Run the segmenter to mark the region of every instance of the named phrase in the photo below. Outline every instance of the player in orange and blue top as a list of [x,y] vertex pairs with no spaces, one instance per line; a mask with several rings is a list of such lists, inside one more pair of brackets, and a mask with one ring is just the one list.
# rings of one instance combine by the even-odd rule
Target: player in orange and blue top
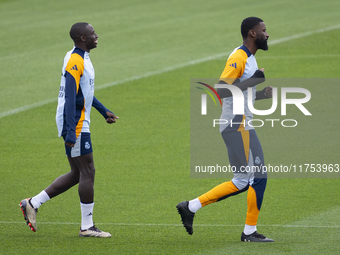
[[63,65],[56,117],[56,121],[58,130],[58,135],[64,138],[66,153],[71,169],[69,172],[57,178],[51,185],[34,197],[22,200],[20,205],[27,223],[34,232],[37,230],[36,221],[36,216],[37,210],[43,203],[60,194],[79,183],[78,191],[80,199],[82,218],[79,236],[111,237],[111,234],[100,230],[95,227],[92,219],[94,203],[94,185],[95,169],[93,160],[92,147],[89,125],[90,125],[90,115],[92,106],[96,108],[103,116],[109,124],[114,123],[119,118],[101,104],[94,96],[94,70],[89,55],[90,50],[97,47],[98,37],[91,24],[81,22],[73,25],[70,31],[70,35],[75,44],[74,48],[66,54]]
[[244,101],[244,115],[233,115],[233,102],[234,98],[229,90],[225,88],[216,90],[223,101],[221,119],[228,120],[227,124],[220,124],[220,131],[227,147],[230,165],[237,169],[232,180],[223,183],[195,199],[188,201],[183,201],[177,205],[177,209],[180,214],[184,226],[189,234],[193,234],[193,230],[192,226],[195,213],[201,208],[211,203],[217,202],[248,190],[247,202],[248,206],[246,220],[244,229],[241,235],[241,241],[252,242],[273,242],[273,240],[258,233],[256,226],[263,199],[263,195],[266,187],[267,177],[265,172],[244,171],[244,170],[255,169],[251,166],[257,166],[259,170],[264,164],[264,159],[261,145],[254,130],[253,126],[248,123],[254,118],[248,106],[248,88],[251,88],[252,98],[252,104],[256,100],[272,97],[272,87],[267,87],[261,91],[256,91],[256,85],[264,81],[264,69],[258,69],[257,63],[254,55],[258,49],[267,50],[268,48],[267,41],[269,36],[266,30],[265,23],[260,19],[256,17],[250,17],[243,20],[241,27],[241,32],[243,39],[243,45],[235,49],[230,55],[220,78],[220,83],[235,85],[243,91]]

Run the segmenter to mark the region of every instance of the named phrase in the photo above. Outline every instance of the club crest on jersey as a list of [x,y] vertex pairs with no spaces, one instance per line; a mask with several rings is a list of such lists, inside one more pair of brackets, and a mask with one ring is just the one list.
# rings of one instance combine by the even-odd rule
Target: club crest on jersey
[[258,157],[260,156],[256,156],[255,159],[255,164],[259,165],[261,162],[260,158]]
[[87,149],[87,150],[91,148],[91,146],[89,142],[85,142],[85,146],[84,144],[85,149]]

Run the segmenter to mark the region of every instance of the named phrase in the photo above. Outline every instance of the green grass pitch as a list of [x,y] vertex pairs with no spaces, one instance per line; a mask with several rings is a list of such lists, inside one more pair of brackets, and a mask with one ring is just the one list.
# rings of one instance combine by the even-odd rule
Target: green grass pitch
[[[135,0],[117,1],[84,1],[0,0],[1,41],[0,48],[0,147],[0,193],[0,254],[233,254],[340,254],[340,212],[340,179],[314,178],[269,178],[257,230],[276,241],[269,244],[240,243],[246,212],[246,193],[203,208],[195,215],[194,236],[189,236],[181,225],[175,206],[180,201],[194,198],[225,180],[190,178],[190,96],[189,92],[190,78],[218,77],[223,70],[228,53],[241,43],[240,23],[246,16],[259,16],[265,21],[270,38],[269,52],[257,52],[258,65],[265,68],[266,78],[339,78],[340,50],[338,45],[340,26],[340,2],[329,0],[244,1],[200,0],[178,1]],[[96,72],[96,97],[120,118],[115,125],[107,125],[101,116],[94,110],[91,117],[91,129],[96,169],[94,221],[98,227],[113,234],[111,239],[79,238],[80,206],[76,187],[44,204],[37,215],[38,232],[34,233],[26,226],[18,205],[21,199],[37,194],[56,178],[69,170],[62,139],[58,138],[54,119],[63,57],[73,45],[68,33],[70,26],[77,21],[87,21],[93,25],[99,37],[98,48],[93,50],[90,55]],[[286,137],[276,130],[266,133],[261,129],[257,130],[267,162],[290,162],[291,157],[325,161],[313,163],[339,163],[339,104],[337,100],[339,89],[329,90],[326,83],[321,85],[319,100],[312,100],[310,104],[316,116],[334,116],[330,122],[316,124],[304,130],[299,129]]]

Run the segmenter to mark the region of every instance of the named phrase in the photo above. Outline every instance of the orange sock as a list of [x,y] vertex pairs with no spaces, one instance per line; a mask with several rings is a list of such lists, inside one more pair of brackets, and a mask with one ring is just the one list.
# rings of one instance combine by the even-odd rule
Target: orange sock
[[247,198],[248,209],[247,210],[246,222],[245,224],[254,226],[257,225],[257,222],[259,214],[260,211],[258,210],[257,203],[256,193],[253,187],[249,186]]
[[225,182],[215,187],[206,193],[198,197],[203,207],[211,203],[213,203],[217,201],[222,198],[231,194],[239,191],[237,187],[230,181],[226,182]]

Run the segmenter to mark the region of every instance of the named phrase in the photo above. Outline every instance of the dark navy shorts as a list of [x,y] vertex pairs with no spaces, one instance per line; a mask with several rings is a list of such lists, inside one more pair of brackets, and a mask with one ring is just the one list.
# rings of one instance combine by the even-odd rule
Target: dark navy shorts
[[75,145],[73,148],[69,147],[65,144],[66,155],[69,157],[76,157],[88,154],[93,152],[91,140],[90,133],[80,133],[76,141]]

